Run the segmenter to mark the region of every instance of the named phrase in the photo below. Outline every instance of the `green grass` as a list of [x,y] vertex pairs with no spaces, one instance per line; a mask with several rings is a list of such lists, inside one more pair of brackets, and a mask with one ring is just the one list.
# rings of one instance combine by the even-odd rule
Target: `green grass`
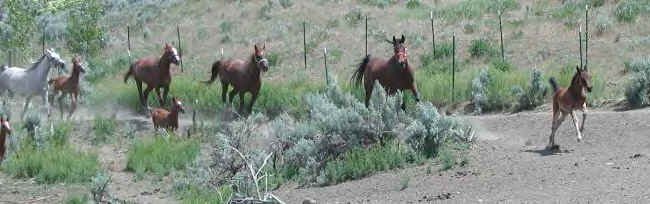
[[31,145],[25,145],[4,163],[4,170],[9,174],[18,178],[34,178],[39,183],[44,183],[49,184],[63,182],[69,183],[86,182],[100,170],[100,166],[97,155],[93,153],[87,153],[76,150],[69,145],[56,145],[50,144],[42,149],[38,149]]
[[448,20],[453,21],[461,19],[473,19],[478,18],[488,13],[492,13],[496,14],[498,10],[508,11],[516,9],[520,6],[517,0],[464,0],[460,2],[443,8],[439,8],[433,13],[437,14],[438,18],[443,18]]
[[470,53],[472,57],[479,57],[488,56],[486,57],[496,56],[499,51],[494,47],[492,43],[486,40],[480,39],[476,39],[471,41],[470,49]]
[[94,136],[92,140],[93,144],[97,144],[106,142],[109,138],[110,137],[114,135],[117,129],[117,122],[115,119],[98,115],[94,117],[92,128]]
[[184,169],[189,162],[193,161],[200,151],[198,141],[192,140],[182,140],[175,137],[177,136],[171,136],[167,139],[161,136],[156,136],[156,138],[151,140],[139,140],[134,143],[127,154],[127,170],[134,172],[138,175],[142,175],[146,172],[151,172],[160,175],[168,175],[171,171]]
[[72,195],[69,195],[64,198],[64,202],[62,203],[69,204],[86,204],[90,201],[90,197],[86,194],[76,194]]
[[381,146],[376,146],[366,149],[357,149],[346,153],[341,159],[333,161],[327,163],[324,174],[326,179],[326,184],[337,184],[349,180],[353,180],[369,176],[377,172],[405,167],[409,163],[413,163],[422,159],[416,154],[411,152],[404,147],[404,145],[401,146],[396,143],[390,143],[389,145]]
[[182,200],[182,203],[187,204],[210,203],[213,204],[225,204],[228,198],[233,194],[233,190],[230,186],[226,185],[218,188],[217,191],[211,190],[202,189],[197,187],[190,187],[180,190],[175,191],[176,195]]
[[621,0],[616,6],[613,12],[619,22],[630,23],[634,23],[639,15],[644,14],[650,13],[650,3],[646,0]]

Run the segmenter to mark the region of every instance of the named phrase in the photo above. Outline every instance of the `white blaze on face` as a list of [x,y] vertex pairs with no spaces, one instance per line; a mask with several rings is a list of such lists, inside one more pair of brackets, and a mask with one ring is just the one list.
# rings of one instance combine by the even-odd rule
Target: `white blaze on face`
[[176,48],[172,48],[172,52],[176,60],[176,61],[180,61],[180,59]]
[[11,128],[8,122],[9,121],[2,121],[2,123],[0,125],[4,128],[5,127],[10,130],[11,130]]

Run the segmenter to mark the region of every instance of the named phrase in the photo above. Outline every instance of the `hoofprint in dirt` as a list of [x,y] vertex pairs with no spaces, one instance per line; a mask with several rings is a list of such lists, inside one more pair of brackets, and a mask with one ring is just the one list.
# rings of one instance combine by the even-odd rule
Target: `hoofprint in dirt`
[[[534,113],[528,112],[506,115],[493,115],[464,117],[476,127],[479,139],[468,155],[469,162],[466,166],[447,171],[427,174],[426,167],[419,167],[377,174],[368,178],[327,187],[297,188],[293,186],[286,186],[274,193],[289,203],[299,203],[308,198],[314,199],[319,203],[434,203],[442,202],[459,203],[494,203],[498,202],[519,203],[645,203],[650,202],[650,177],[646,175],[650,170],[650,122],[650,109],[622,112],[601,111],[588,113],[583,142],[577,143],[575,128],[569,116],[562,125],[556,137],[556,143],[560,145],[561,151],[555,154],[545,150],[550,132],[551,122],[551,112]],[[408,188],[400,191],[402,174],[411,176]]]

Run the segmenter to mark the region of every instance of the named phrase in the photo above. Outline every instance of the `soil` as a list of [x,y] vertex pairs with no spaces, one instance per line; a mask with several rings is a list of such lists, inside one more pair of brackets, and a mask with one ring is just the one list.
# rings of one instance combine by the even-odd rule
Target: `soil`
[[[313,199],[319,203],[532,203],[645,203],[650,201],[650,177],[645,176],[650,168],[650,136],[650,125],[645,121],[650,114],[649,109],[622,112],[606,111],[589,112],[583,142],[577,142],[575,129],[569,116],[562,125],[556,137],[556,141],[560,146],[560,151],[554,152],[546,150],[550,128],[550,111],[463,117],[477,128],[478,139],[467,156],[469,161],[467,165],[446,171],[427,171],[428,165],[382,173],[363,179],[325,187],[299,188],[295,186],[286,186],[274,193],[288,203],[300,203],[306,199]],[[403,177],[410,177],[408,188],[401,190]]]

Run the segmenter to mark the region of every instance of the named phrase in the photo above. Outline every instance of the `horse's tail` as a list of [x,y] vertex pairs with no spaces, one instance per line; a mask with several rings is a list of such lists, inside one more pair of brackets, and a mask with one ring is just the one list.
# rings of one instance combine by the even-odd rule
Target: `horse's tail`
[[557,92],[558,88],[558,86],[555,78],[553,77],[552,76],[549,80],[549,82],[551,85],[552,89],[554,93]]
[[132,64],[131,64],[129,68],[129,71],[125,74],[124,79],[124,83],[128,83],[127,82],[130,76],[134,74],[135,64],[136,63]]
[[370,55],[367,55],[362,61],[359,65],[359,66],[354,72],[350,80],[352,83],[353,81],[353,85],[358,86],[361,84],[366,68],[370,60]]
[[213,64],[211,70],[211,76],[210,80],[206,81],[203,81],[203,83],[208,84],[210,84],[214,82],[218,76],[218,75],[221,70],[221,61],[219,60],[214,63]]

